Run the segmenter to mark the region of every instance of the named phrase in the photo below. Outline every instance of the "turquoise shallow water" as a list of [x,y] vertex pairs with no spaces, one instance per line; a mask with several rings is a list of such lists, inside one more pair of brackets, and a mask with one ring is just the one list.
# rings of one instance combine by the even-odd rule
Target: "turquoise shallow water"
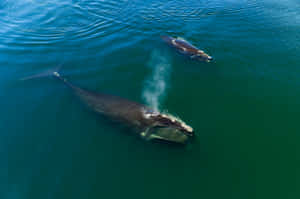
[[[71,198],[261,198],[300,198],[300,159],[299,154],[300,130],[298,118],[300,110],[300,56],[300,4],[294,0],[271,1],[241,0],[210,1],[182,0],[164,1],[152,0],[138,1],[46,0],[5,0],[0,2],[0,158],[0,199]],[[124,129],[92,114],[83,107],[62,84],[52,79],[43,79],[28,81],[18,81],[22,77],[48,70],[63,62],[62,74],[78,85],[98,91],[110,93],[166,110],[180,117],[195,129],[197,136],[193,142],[185,147],[172,147],[167,145],[148,143],[124,133]],[[210,64],[193,62],[177,54],[161,42],[159,38],[163,33],[184,38],[213,56],[216,61]]]

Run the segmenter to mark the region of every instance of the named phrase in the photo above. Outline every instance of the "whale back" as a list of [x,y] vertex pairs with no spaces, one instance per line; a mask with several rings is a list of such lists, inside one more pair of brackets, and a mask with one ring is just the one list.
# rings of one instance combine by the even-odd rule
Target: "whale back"
[[184,51],[187,51],[191,53],[196,54],[198,51],[198,49],[194,46],[186,41],[181,39],[175,39],[174,42],[176,44],[173,44],[180,48],[185,49]]
[[108,117],[114,120],[120,121],[132,125],[136,127],[142,128],[148,124],[143,115],[143,110],[147,108],[143,105],[117,96],[99,93],[97,92],[91,91],[77,87],[75,87],[74,92],[87,107],[94,112]]

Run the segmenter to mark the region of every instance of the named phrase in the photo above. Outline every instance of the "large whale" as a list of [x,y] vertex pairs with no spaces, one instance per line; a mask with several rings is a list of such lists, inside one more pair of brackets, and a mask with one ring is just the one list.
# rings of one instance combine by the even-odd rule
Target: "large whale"
[[132,127],[132,132],[145,140],[161,140],[173,143],[185,144],[194,134],[194,132],[192,128],[179,119],[171,115],[158,112],[146,106],[120,97],[96,92],[81,88],[71,83],[57,72],[49,71],[40,75],[30,77],[25,79],[30,79],[43,76],[53,76],[64,83],[68,87],[72,90],[75,95],[90,109],[95,112],[117,121],[124,123]]
[[199,61],[210,62],[213,58],[207,54],[203,51],[194,46],[185,40],[180,38],[176,38],[169,36],[161,36],[161,39],[169,45],[177,50],[178,52],[191,58]]

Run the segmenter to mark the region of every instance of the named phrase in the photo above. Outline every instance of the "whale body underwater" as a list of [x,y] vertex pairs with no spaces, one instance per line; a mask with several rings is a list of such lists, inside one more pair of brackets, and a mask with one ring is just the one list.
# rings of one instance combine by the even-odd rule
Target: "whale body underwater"
[[118,122],[123,123],[131,127],[132,133],[147,141],[158,140],[165,141],[169,143],[173,143],[186,144],[190,138],[194,136],[194,130],[189,126],[179,119],[171,115],[162,113],[154,110],[146,106],[130,100],[117,96],[100,93],[81,88],[73,84],[63,77],[57,72],[49,71],[49,72],[23,79],[30,79],[47,76],[52,76],[64,83],[67,87],[71,89],[74,94],[92,111]]
[[165,42],[170,46],[176,49],[179,53],[189,57],[190,58],[194,60],[202,61],[205,62],[209,62],[213,60],[214,59],[203,51],[194,46],[185,40],[180,38],[177,38],[169,36],[161,36],[161,39]]

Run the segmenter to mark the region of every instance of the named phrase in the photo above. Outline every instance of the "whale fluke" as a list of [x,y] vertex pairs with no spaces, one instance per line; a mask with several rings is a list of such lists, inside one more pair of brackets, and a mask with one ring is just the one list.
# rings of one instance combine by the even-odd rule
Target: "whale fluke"
[[57,72],[57,74],[60,70],[63,64],[60,64],[52,69],[45,71],[41,73],[40,73],[30,76],[25,77],[20,79],[22,81],[24,81],[32,79],[36,79],[40,78],[47,77],[54,75],[54,72]]

